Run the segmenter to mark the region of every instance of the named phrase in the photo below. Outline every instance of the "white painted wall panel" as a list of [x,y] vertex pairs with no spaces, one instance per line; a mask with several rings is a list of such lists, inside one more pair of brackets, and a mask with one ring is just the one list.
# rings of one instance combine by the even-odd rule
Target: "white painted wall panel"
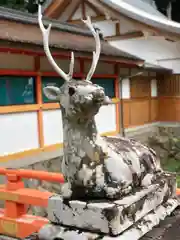
[[103,21],[94,23],[94,25],[102,31],[104,37],[111,36],[116,34],[116,28],[114,23],[110,20],[106,21]]
[[[44,134],[44,138],[45,144],[46,146],[63,142],[63,138],[62,119],[61,111],[62,110],[59,109],[55,110],[48,110],[43,112],[43,116]],[[95,117],[95,119],[97,126],[99,132],[102,133],[116,131],[116,110],[115,103],[111,105],[102,107],[99,112]]]
[[32,56],[22,55],[20,54],[0,53],[0,69],[10,69],[27,70],[34,70],[34,57]]
[[45,145],[51,145],[64,142],[63,141],[63,137],[62,122],[62,117],[60,108],[55,110],[48,110],[43,112],[43,118],[44,136],[44,141]]
[[120,34],[124,34],[128,32],[138,31],[140,29],[138,28],[137,27],[137,26],[133,21],[125,19],[124,17],[120,17],[119,20],[120,18]]
[[157,97],[158,96],[157,89],[157,80],[156,79],[152,79],[151,82],[151,97]]
[[122,91],[123,89],[122,94],[122,98],[125,99],[130,99],[131,95],[130,97],[130,80],[128,79],[124,79],[122,82]]
[[38,132],[38,130],[37,113],[35,112],[27,113],[20,113],[4,114],[0,114],[0,134],[1,138],[0,145],[0,156],[11,154],[24,151],[26,150],[35,149],[39,147]]
[[97,128],[100,134],[108,132],[111,132],[116,131],[116,106],[115,104],[111,104],[111,105],[101,107],[99,112],[95,117],[96,122],[97,126]]

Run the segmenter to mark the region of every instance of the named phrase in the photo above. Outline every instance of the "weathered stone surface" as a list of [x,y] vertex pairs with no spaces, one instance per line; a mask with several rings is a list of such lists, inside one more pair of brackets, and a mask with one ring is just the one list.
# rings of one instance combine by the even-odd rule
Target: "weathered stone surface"
[[[35,189],[37,189],[43,192],[43,191],[47,191],[59,194],[61,194],[61,189],[62,185],[61,184],[44,181],[40,181],[33,179],[24,179],[25,187]],[[51,159],[43,162],[39,162],[32,165],[26,167],[26,168],[34,170],[37,170],[51,172],[57,172],[57,173],[61,172],[62,157],[58,157],[58,158]],[[31,214],[40,216],[45,217],[47,217],[47,209],[45,208],[34,206],[29,206],[28,213]]]
[[118,236],[115,237],[109,236],[105,234],[100,234],[82,231],[75,229],[72,230],[71,228],[58,226],[54,225],[48,225],[42,228],[39,233],[39,239],[42,240],[76,240],[100,240],[98,239],[107,240],[137,240],[139,239],[148,232],[155,226],[159,224],[161,222],[160,221],[164,220],[166,216],[170,215],[179,204],[179,202],[176,198],[174,199],[169,199],[167,202],[156,208],[141,219],[132,225],[129,229]]
[[158,173],[162,171],[156,157],[156,154],[149,148],[136,141],[119,137],[120,138],[102,138],[98,132],[96,127],[95,116],[104,105],[113,104],[105,93],[104,88],[95,84],[90,81],[97,65],[101,50],[101,44],[98,32],[94,29],[90,19],[84,21],[88,28],[91,30],[96,42],[96,50],[94,54],[92,66],[87,76],[86,80],[75,80],[72,73],[74,61],[74,55],[72,55],[69,75],[65,74],[55,63],[50,53],[48,43],[48,35],[50,32],[45,29],[42,22],[42,16],[39,11],[39,24],[43,37],[46,55],[52,65],[58,73],[65,81],[63,85],[59,88],[55,86],[48,86],[43,89],[47,98],[60,102],[63,123],[64,157],[62,166],[62,170],[66,180],[66,184],[61,194],[66,198],[74,198],[78,199],[83,198],[91,199],[95,198],[104,199],[102,198],[118,199],[129,194],[135,189],[140,187],[149,186],[155,182]]
[[60,196],[54,196],[49,199],[48,210],[48,217],[50,221],[57,224],[61,224],[91,231],[109,234],[113,235],[117,235],[121,233],[147,214],[165,201],[171,196],[174,196],[174,185],[175,179],[171,176],[171,182],[165,178],[161,179],[159,184],[152,185],[142,190],[129,195],[130,196],[125,197],[120,200],[112,201],[103,200],[95,201],[87,201],[89,202],[75,200],[69,201],[68,200],[64,201]]
[[[69,74],[65,74],[56,64],[51,55],[48,43],[50,28],[45,29],[42,22],[41,8],[39,6],[39,15],[38,20],[43,37],[45,53],[50,62],[59,75],[66,81],[60,88],[53,86],[48,86],[44,88],[44,93],[49,99],[58,101],[61,105],[61,110],[63,123],[64,153],[64,158],[62,164],[62,171],[65,177],[66,182],[60,190],[62,198],[58,196],[52,197],[49,201],[48,212],[48,216],[51,221],[60,226],[53,226],[52,232],[50,225],[42,230],[39,234],[40,239],[83,239],[97,239],[100,237],[105,240],[112,239],[111,235],[116,236],[121,234],[121,240],[126,239],[138,239],[146,233],[162,219],[174,210],[178,203],[177,199],[173,199],[175,192],[175,182],[173,177],[165,174],[161,168],[155,152],[146,146],[134,140],[118,137],[108,138],[104,138],[100,136],[96,128],[95,117],[101,107],[112,103],[106,95],[103,88],[90,82],[96,67],[100,53],[101,47],[99,35],[94,28],[89,18],[84,21],[88,28],[91,30],[96,42],[96,50],[93,55],[93,61],[91,69],[87,76],[86,80],[74,80],[73,75],[74,55],[72,54]],[[98,233],[80,233],[79,229],[87,230]],[[76,230],[60,227],[61,224],[76,228]]]

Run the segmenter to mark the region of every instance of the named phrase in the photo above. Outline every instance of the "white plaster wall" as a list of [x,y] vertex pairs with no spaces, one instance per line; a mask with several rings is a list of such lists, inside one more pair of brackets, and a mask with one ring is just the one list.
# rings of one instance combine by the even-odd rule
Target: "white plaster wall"
[[157,97],[158,96],[157,87],[157,80],[156,79],[152,79],[151,82],[151,97]]
[[4,114],[0,114],[0,134],[1,138],[0,145],[0,156],[2,156],[15,153],[20,152],[27,150],[39,148],[38,131],[37,113],[35,112],[31,112],[27,113],[20,113]]
[[99,112],[95,117],[96,122],[97,126],[97,128],[100,134],[110,132],[116,131],[116,106],[115,104],[111,104],[111,105],[101,107]]
[[[69,72],[70,61],[70,57],[69,59],[63,59],[55,58],[55,60],[58,65],[61,69],[67,73]],[[54,71],[53,67],[49,64],[49,62],[46,57],[41,57],[40,63],[40,67],[41,71],[48,71],[53,72],[51,71],[55,72]],[[78,60],[76,59],[75,58],[74,68],[74,72],[76,72],[76,73],[80,72],[80,65]]]
[[46,146],[55,144],[64,142],[63,141],[63,137],[62,122],[62,118],[61,111],[60,109],[57,109],[53,110],[48,110],[43,112],[43,119],[44,137],[44,143]]
[[108,20],[104,21],[100,21],[93,24],[100,29],[101,29],[102,32],[104,37],[111,36],[115,35],[116,33],[116,23],[120,22],[120,34],[123,34],[127,32],[136,31],[140,30],[140,28],[137,28],[137,24],[133,23],[133,22],[128,20],[123,17],[118,18],[121,20],[117,21]]
[[115,23],[113,21],[110,20],[106,21],[100,21],[92,24],[94,25],[100,29],[103,34],[104,37],[111,36],[116,34],[116,30]]
[[[62,120],[61,110],[59,109],[55,109],[57,110],[47,110],[43,112],[43,117],[44,137],[44,141],[46,146],[64,142],[63,141],[63,137]],[[96,122],[98,130],[101,133],[116,131],[116,110],[115,103],[111,105],[102,107],[99,112],[95,117]]]
[[[127,79],[123,79],[122,84],[122,98],[125,99],[130,99],[131,95],[130,92],[130,81],[127,77]],[[119,89],[120,91],[120,86]]]
[[139,28],[138,28],[136,23],[131,21],[132,20],[128,20],[123,17],[118,18],[120,19],[120,33],[123,34],[129,32],[137,31],[141,29]]
[[34,70],[34,57],[32,56],[23,55],[19,54],[1,53],[0,54],[0,69],[9,69],[26,70]]

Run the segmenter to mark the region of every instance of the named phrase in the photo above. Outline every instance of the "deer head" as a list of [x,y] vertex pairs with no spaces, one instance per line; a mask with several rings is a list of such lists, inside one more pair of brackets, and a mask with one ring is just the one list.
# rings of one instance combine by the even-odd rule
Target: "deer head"
[[46,30],[44,26],[42,20],[41,6],[39,4],[38,18],[39,24],[43,37],[44,50],[47,57],[50,63],[54,69],[65,81],[65,82],[61,88],[59,88],[52,86],[45,87],[43,90],[47,98],[60,102],[62,108],[65,114],[69,118],[73,118],[74,122],[76,120],[89,119],[95,115],[99,110],[99,108],[103,105],[111,103],[109,99],[105,94],[103,88],[91,82],[91,79],[95,71],[99,58],[101,50],[101,45],[99,35],[99,33],[95,31],[91,22],[90,18],[88,16],[87,20],[82,20],[87,26],[91,31],[94,37],[96,45],[96,49],[93,53],[93,58],[91,67],[89,72],[85,80],[73,80],[74,58],[74,52],[71,53],[71,60],[70,64],[69,73],[67,74],[58,66],[53,58],[49,48],[49,36],[51,28],[51,23]]

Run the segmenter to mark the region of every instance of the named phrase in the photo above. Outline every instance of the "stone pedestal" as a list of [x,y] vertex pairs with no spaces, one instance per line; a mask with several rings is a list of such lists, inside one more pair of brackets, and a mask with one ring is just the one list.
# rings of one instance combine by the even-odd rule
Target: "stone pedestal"
[[[107,200],[91,201],[88,202],[75,200],[64,201],[61,196],[57,195],[52,196],[49,200],[48,209],[48,217],[51,223],[59,226],[59,230],[64,237],[69,231],[69,234],[74,234],[81,231],[90,232],[85,234],[88,234],[95,236],[104,235],[104,240],[113,239],[118,239],[119,235],[121,240],[126,239],[138,239],[150,230],[154,226],[158,224],[160,220],[164,219],[168,215],[177,207],[179,203],[175,196],[175,178],[166,174],[154,184],[146,188],[140,190],[122,199],[114,201]],[[123,236],[127,236],[130,234],[129,238],[122,238]],[[90,239],[84,237],[83,240]],[[72,232],[72,228],[77,230],[73,231]],[[67,238],[59,238],[63,240]],[[89,238],[93,240],[97,238]],[[78,233],[79,238],[76,239],[81,239]]]
[[152,229],[152,228],[160,223],[160,221],[164,220],[166,216],[170,215],[179,204],[178,200],[176,199],[169,199],[168,201],[150,212],[145,216],[135,223],[129,228],[128,229],[117,236],[112,236],[100,233],[96,233],[84,231],[75,228],[60,226],[62,225],[55,225],[51,224],[47,225],[41,229],[38,235],[39,235],[39,240],[100,240],[98,239],[107,240],[137,240],[139,239]]

